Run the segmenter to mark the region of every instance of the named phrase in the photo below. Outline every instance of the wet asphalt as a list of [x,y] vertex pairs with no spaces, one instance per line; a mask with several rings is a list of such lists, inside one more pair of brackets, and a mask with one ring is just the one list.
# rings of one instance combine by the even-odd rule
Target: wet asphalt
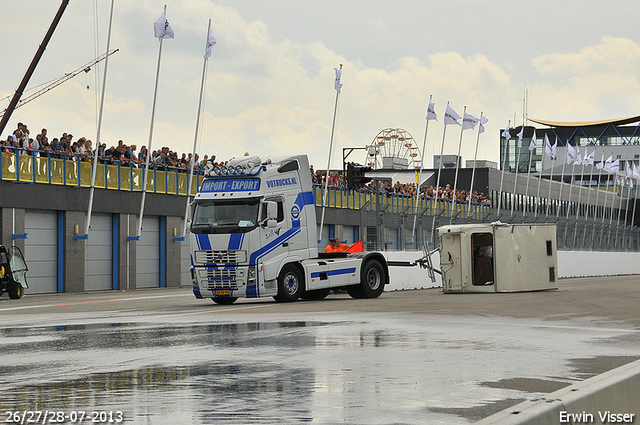
[[225,424],[308,423],[333,424],[469,424],[526,399],[532,399],[640,358],[640,313],[639,278],[633,276],[560,280],[560,290],[528,293],[498,294],[443,294],[439,289],[387,292],[375,300],[353,300],[345,294],[331,294],[326,300],[276,304],[272,299],[242,300],[228,307],[193,298],[190,288],[164,288],[122,292],[101,292],[81,294],[27,295],[20,300],[0,299],[0,413],[3,421],[16,412],[96,412],[104,418],[139,424],[221,423]]

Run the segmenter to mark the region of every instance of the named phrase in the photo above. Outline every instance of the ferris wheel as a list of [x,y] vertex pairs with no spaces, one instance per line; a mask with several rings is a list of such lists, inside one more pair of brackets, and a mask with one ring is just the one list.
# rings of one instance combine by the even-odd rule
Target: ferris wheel
[[373,169],[415,169],[420,168],[422,157],[416,142],[409,132],[400,128],[388,128],[379,132],[367,148],[368,155],[365,163]]

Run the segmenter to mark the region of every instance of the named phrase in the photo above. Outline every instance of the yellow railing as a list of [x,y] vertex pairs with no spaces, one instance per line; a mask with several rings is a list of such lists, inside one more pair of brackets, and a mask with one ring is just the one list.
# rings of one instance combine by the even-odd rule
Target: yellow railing
[[[1,180],[15,181],[84,187],[91,187],[93,164],[88,161],[60,158],[55,158],[47,156],[23,155],[4,151],[2,155]],[[110,165],[100,163],[96,167],[95,188],[134,191],[142,191],[144,169],[130,165],[126,166],[118,164]],[[150,166],[146,187],[148,192],[181,195],[186,195],[187,189],[188,173],[183,169],[172,169],[166,170]],[[194,175],[190,192],[193,197],[203,179],[203,175]]]
[[[416,206],[416,198],[393,194],[380,194],[355,191],[350,191],[328,187],[327,193],[326,207],[362,210],[383,211],[392,213],[405,214],[436,215],[441,215],[447,217],[456,216],[466,218],[482,219],[488,215],[491,207],[485,205],[454,203],[444,200],[436,201],[432,199],[420,198]],[[314,185],[315,205],[321,207],[323,204],[324,186]]]
[[[333,208],[374,210],[402,214],[418,214],[450,216],[481,218],[489,213],[489,206],[463,204],[420,198],[416,207],[416,198],[393,194],[379,194],[345,190],[329,187],[327,194],[327,206]],[[91,187],[93,163],[85,160],[58,158],[47,156],[24,155],[8,152],[2,152],[1,180],[16,181],[83,187]],[[101,163],[97,165],[95,183],[95,188],[131,191],[142,191],[144,169],[128,165],[115,164],[109,165]],[[161,169],[152,166],[149,170],[146,192],[179,195],[186,195],[188,175],[184,169]],[[317,206],[322,206],[324,187],[316,185],[313,189]],[[204,177],[200,175],[194,175],[190,193],[194,196]]]

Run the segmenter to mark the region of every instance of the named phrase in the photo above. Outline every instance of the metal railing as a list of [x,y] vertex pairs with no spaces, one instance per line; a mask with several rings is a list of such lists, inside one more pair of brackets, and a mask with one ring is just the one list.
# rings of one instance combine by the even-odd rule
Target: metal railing
[[[415,196],[410,196],[391,193],[374,193],[366,191],[354,191],[328,186],[327,207],[352,209],[356,210],[379,211],[401,214],[415,214],[433,216],[467,218],[477,220],[482,220],[490,213],[491,207],[487,205],[472,204],[456,202],[453,203],[449,200],[438,200],[420,197],[417,202],[417,209]],[[324,191],[324,186],[314,184],[315,206],[322,206]]]
[[[93,163],[87,158],[79,155],[58,155],[32,151],[28,154],[23,154],[16,150],[11,151],[8,147],[2,147],[2,165],[0,169],[0,179],[7,181],[13,181],[82,187],[91,187]],[[111,164],[98,163],[95,184],[96,188],[132,191],[142,191],[144,167],[138,167],[133,164],[121,164],[118,160]],[[186,196],[187,192],[188,170],[183,168],[165,167],[150,164],[146,192]],[[194,172],[193,181],[190,192],[193,197],[204,177],[201,172]]]

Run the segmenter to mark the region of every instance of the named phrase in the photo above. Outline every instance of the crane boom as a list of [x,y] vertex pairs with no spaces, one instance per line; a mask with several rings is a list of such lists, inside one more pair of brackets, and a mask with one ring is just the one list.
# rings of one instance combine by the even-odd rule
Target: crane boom
[[[55,80],[46,86],[30,95],[19,100],[15,107],[16,109],[57,87],[75,77],[83,72],[90,72],[91,67],[105,59],[109,56],[117,52],[120,49],[112,49],[108,54],[104,53],[98,57],[73,71]],[[0,117],[4,116],[7,110],[6,108],[4,111],[0,112]]]

